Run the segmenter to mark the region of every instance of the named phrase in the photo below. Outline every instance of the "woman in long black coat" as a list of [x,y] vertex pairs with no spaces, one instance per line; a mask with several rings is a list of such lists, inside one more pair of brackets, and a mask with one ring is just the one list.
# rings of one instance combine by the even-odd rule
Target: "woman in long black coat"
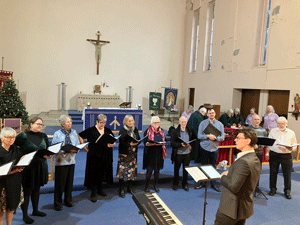
[[115,144],[102,144],[102,142],[97,142],[103,134],[108,134],[114,136],[112,132],[109,128],[105,127],[107,118],[104,114],[98,114],[96,121],[96,125],[85,130],[79,133],[79,139],[82,144],[86,138],[89,143],[88,147],[89,148],[85,147],[87,154],[86,166],[84,186],[91,189],[91,201],[96,203],[97,199],[97,193],[102,196],[108,195],[103,191],[102,187],[102,183],[105,182],[112,184],[113,182],[113,173],[112,169],[113,155],[113,149],[112,149]]

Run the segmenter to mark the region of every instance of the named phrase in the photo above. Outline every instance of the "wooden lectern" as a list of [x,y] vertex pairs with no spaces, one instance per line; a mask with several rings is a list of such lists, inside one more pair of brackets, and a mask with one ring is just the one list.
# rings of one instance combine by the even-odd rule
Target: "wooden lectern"
[[131,108],[131,102],[124,102],[119,105],[121,109],[122,108]]

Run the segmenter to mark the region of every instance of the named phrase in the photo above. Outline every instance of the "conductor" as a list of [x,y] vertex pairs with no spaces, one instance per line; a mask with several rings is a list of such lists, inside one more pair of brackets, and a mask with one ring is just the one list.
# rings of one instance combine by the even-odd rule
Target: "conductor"
[[257,133],[252,129],[241,129],[235,139],[237,149],[242,151],[238,153],[236,161],[232,165],[229,170],[221,174],[221,182],[224,187],[222,193],[219,208],[216,215],[215,225],[242,225],[246,223],[246,219],[254,214],[253,205],[253,198],[252,194],[255,189],[260,176],[261,169],[260,162],[254,151],[254,147],[257,142]]

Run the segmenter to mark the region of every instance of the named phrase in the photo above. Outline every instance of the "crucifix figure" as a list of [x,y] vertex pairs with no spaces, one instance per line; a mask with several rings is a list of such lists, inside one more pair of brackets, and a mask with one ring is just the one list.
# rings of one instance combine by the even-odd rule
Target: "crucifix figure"
[[99,30],[96,34],[97,36],[97,40],[89,39],[86,40],[88,41],[94,45],[95,45],[96,49],[95,53],[97,64],[97,75],[99,75],[99,66],[101,58],[101,46],[106,45],[104,44],[110,43],[110,41],[106,41],[100,40],[101,33],[100,32]]

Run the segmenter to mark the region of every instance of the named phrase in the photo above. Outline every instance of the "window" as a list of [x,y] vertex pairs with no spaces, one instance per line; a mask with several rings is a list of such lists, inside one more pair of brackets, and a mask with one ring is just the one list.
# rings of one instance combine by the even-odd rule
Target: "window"
[[212,51],[213,41],[214,23],[214,19],[215,1],[209,3],[209,5],[207,15],[207,24],[205,45],[204,58],[204,71],[211,70],[212,60]]
[[268,40],[269,31],[270,15],[271,4],[271,0],[268,0],[268,4],[266,16],[266,25],[265,34],[264,47],[263,54],[262,65],[265,65],[266,61],[267,46]]
[[198,9],[194,11],[193,25],[192,32],[191,50],[190,65],[190,73],[193,72],[195,72],[197,67],[197,55],[198,51],[199,35],[199,18],[200,8],[198,8]]

